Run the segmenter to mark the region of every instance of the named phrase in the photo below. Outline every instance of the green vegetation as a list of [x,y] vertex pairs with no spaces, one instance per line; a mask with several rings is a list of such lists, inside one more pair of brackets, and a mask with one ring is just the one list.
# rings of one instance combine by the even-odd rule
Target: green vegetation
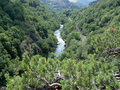
[[[119,62],[120,54],[120,27],[119,23],[120,19],[120,0],[102,0],[94,4],[87,8],[83,8],[79,10],[66,10],[61,14],[57,12],[52,11],[48,12],[48,11],[42,2],[39,2],[35,0],[7,0],[4,2],[0,0],[0,61],[0,86],[4,85],[6,90],[34,90],[53,89],[57,88],[59,90],[62,88],[62,90],[98,90],[96,89],[104,90],[102,89],[109,90],[116,90],[120,89],[120,80],[117,80],[114,73],[118,72],[118,76],[120,76],[119,69],[120,71],[120,60]],[[59,27],[60,22],[65,25],[63,29],[62,28],[61,35],[66,43],[66,48],[64,52],[57,58],[55,57],[54,53],[49,53],[54,51],[56,47],[57,40],[54,35],[54,31]]]
[[[119,1],[117,0],[116,1],[112,0],[113,1],[107,0],[108,1],[103,0],[102,1],[95,4],[87,8],[83,8],[79,10],[67,11],[64,14],[68,16],[73,21],[69,21],[71,22],[65,24],[61,34],[64,40],[65,38],[66,42],[66,46],[67,46],[65,51],[63,54],[62,59],[66,57],[77,59],[81,59],[85,58],[87,54],[91,54],[95,53],[96,55],[95,49],[99,47],[103,48],[101,50],[99,49],[101,52],[99,53],[103,53],[106,49],[107,50],[114,48],[119,47],[119,36],[120,32],[119,21],[120,14],[118,13],[120,12]],[[86,39],[85,41],[86,41],[84,46],[81,46],[81,40],[80,35],[76,27],[76,25],[77,23],[79,27]],[[96,44],[99,40],[99,45],[93,46],[94,45],[93,42],[96,42]],[[109,31],[111,30],[112,32]],[[86,54],[85,56],[83,55]],[[94,41],[95,40],[97,41]]]
[[9,72],[11,76],[12,75],[13,75],[15,67],[17,68],[17,62],[19,65],[19,62],[17,61],[22,60],[19,58],[22,58],[22,54],[25,52],[29,52],[29,55],[30,57],[34,55],[39,54],[43,56],[47,57],[49,52],[54,51],[56,46],[57,40],[55,36],[54,35],[54,29],[55,31],[58,27],[59,29],[59,21],[56,20],[46,9],[42,3],[35,0],[4,0],[6,1],[0,0],[0,78],[0,85],[4,85],[5,83],[4,73]]
[[[89,59],[88,60],[89,56],[94,57],[93,61],[92,62],[96,61],[97,61],[103,64],[108,63],[106,64],[117,66],[118,69],[120,69],[120,64],[119,60],[120,56],[120,48],[119,50],[120,44],[120,27],[119,23],[120,11],[120,4],[119,0],[101,0],[101,1],[87,8],[83,8],[79,10],[69,10],[64,12],[65,15],[70,19],[72,19],[67,23],[65,24],[61,34],[63,38],[66,42],[66,48],[65,50],[59,57],[60,60],[74,59],[79,61],[80,62],[82,61],[87,62],[91,62]],[[78,27],[81,31],[84,36],[85,40],[85,42],[83,46],[82,44],[82,40],[81,35],[79,31],[76,27],[77,23],[78,25]],[[102,57],[105,61],[106,62],[102,62],[101,59]],[[103,87],[105,85],[105,81],[104,83]],[[107,90],[107,86],[105,86],[106,88]],[[90,86],[89,90],[91,88]],[[88,82],[87,80],[86,82]],[[111,82],[113,82],[112,80]],[[120,88],[119,86],[118,88]],[[94,88],[93,90],[95,90]],[[110,90],[109,88],[108,90]]]
[[[57,83],[55,82],[63,84],[62,85],[62,90],[67,90],[71,89],[72,90],[76,90],[76,88],[79,88],[81,90],[90,89],[95,90],[98,88],[103,89],[104,87],[108,90],[110,90],[111,86],[113,86],[117,89],[119,87],[120,87],[119,82],[115,79],[114,79],[112,70],[117,70],[117,66],[116,68],[113,64],[106,63],[104,58],[100,58],[99,61],[95,61],[93,56],[89,55],[88,59],[87,59],[84,61],[78,61],[71,59],[64,60],[60,61],[56,59],[53,60],[53,59],[48,58],[47,60],[44,58],[39,56],[35,56],[31,58],[26,54],[24,54],[23,57],[22,63],[21,65],[24,72],[22,75],[22,76],[17,75],[12,78],[8,75],[6,74],[7,79],[8,83],[7,86],[7,90],[16,89],[20,89],[20,90],[24,89],[28,87],[32,89],[38,88],[42,90],[42,85],[45,85],[44,88],[45,89],[51,85],[48,84]],[[55,72],[59,70],[60,72],[61,70],[61,76],[57,76]],[[38,74],[39,76],[39,77],[37,76]],[[46,83],[47,81],[49,83]],[[42,79],[44,78],[45,80]],[[46,79],[46,82],[45,81]]]

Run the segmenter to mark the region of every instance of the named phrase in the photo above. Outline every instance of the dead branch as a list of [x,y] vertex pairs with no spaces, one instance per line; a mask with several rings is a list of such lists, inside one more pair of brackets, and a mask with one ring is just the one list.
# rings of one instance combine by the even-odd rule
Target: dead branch
[[[35,76],[40,80],[44,82],[46,85],[41,85],[37,88],[35,90],[42,88],[48,88],[48,89],[49,90],[49,87],[51,89],[62,89],[62,85],[58,83],[54,83],[50,84],[45,78],[43,78],[35,73],[35,72],[28,63],[30,69]],[[59,69],[57,73],[56,76],[57,74],[57,79],[55,80],[57,80],[59,76],[60,79],[59,80],[63,79],[63,76],[61,76]],[[31,90],[31,88],[26,86],[23,87],[29,90]]]
[[116,47],[118,48],[114,48],[107,50],[105,51],[107,52],[102,53],[102,56],[106,58],[106,59],[110,56],[112,55],[115,56],[119,54],[120,52],[120,47]]
[[52,81],[52,83],[57,82],[61,80],[62,80],[66,79],[61,75],[61,71],[59,70],[55,72],[56,74]]
[[32,88],[25,85],[23,85],[23,88],[28,90],[32,90]]
[[114,49],[111,49],[107,52],[120,52],[120,47],[118,47]]
[[62,87],[62,85],[58,83],[53,83],[48,86],[51,88],[58,86],[56,87]]

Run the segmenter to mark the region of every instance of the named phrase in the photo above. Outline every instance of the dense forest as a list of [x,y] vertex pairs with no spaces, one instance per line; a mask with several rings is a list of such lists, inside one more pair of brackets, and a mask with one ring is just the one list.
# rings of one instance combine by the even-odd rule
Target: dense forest
[[21,60],[22,56],[23,53],[28,52],[29,56],[37,55],[38,54],[47,57],[49,53],[49,52],[54,51],[56,46],[57,40],[54,34],[54,29],[55,31],[58,27],[59,29],[59,21],[57,20],[47,11],[42,2],[39,2],[35,0],[4,0],[0,0],[0,78],[0,85],[5,84],[4,78],[4,74],[8,72],[11,74],[9,75],[13,75],[15,71],[14,69],[16,69],[18,64],[19,64],[19,60]]
[[[48,90],[54,90],[58,89],[59,90],[116,90],[120,89],[120,60],[119,62],[120,54],[120,0],[98,0],[94,2],[88,7],[84,7],[80,9],[76,10],[66,10],[62,12],[52,11],[45,6],[43,2],[36,0],[5,0],[3,3],[3,0],[0,0],[0,85],[3,90]],[[57,40],[53,32],[59,28],[60,24],[65,24],[61,31],[61,35],[63,39],[64,39],[66,43],[66,47],[62,54],[60,54],[58,58],[56,58],[54,52],[57,44]]]

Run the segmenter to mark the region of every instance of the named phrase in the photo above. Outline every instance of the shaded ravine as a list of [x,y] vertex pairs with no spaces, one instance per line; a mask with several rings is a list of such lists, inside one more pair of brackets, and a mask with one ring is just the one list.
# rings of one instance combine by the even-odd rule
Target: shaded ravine
[[58,55],[62,53],[64,51],[65,47],[65,42],[61,37],[60,32],[63,27],[63,25],[60,25],[60,29],[55,31],[54,33],[58,40],[57,47],[55,51],[55,56],[58,57]]

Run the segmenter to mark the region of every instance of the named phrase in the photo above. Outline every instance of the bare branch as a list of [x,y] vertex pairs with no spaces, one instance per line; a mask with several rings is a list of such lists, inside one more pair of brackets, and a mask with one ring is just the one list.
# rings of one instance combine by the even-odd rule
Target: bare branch
[[62,85],[58,83],[53,83],[48,86],[50,87],[57,86],[62,87]]
[[[30,64],[29,67],[34,75],[40,80],[44,82],[47,86],[49,88],[62,88],[62,85],[58,83],[54,83],[50,84],[49,83],[45,78],[43,78],[35,73],[35,71],[31,68]],[[58,69],[57,76],[63,79],[63,77],[61,75],[59,70]],[[30,90],[32,89],[30,87],[25,87],[29,90]],[[40,88],[42,87],[37,87]],[[29,88],[30,88],[31,89],[29,89]]]
[[106,53],[108,53],[115,54],[120,53],[120,47],[116,47],[118,48],[109,49],[111,50],[106,50],[105,54]]
[[57,88],[55,87],[59,88],[62,88],[62,85],[58,83],[53,83],[48,86],[51,88],[55,88],[53,87]]
[[114,48],[107,50],[105,51],[107,52],[103,52],[102,55],[104,57],[107,59],[108,57],[112,55],[115,56],[119,54],[120,52],[120,47],[116,47],[118,48]]
[[25,85],[23,85],[24,89],[31,90],[32,90],[32,88]]
[[56,74],[52,81],[52,83],[62,80],[66,79],[61,75],[61,71],[59,70],[55,72]]

